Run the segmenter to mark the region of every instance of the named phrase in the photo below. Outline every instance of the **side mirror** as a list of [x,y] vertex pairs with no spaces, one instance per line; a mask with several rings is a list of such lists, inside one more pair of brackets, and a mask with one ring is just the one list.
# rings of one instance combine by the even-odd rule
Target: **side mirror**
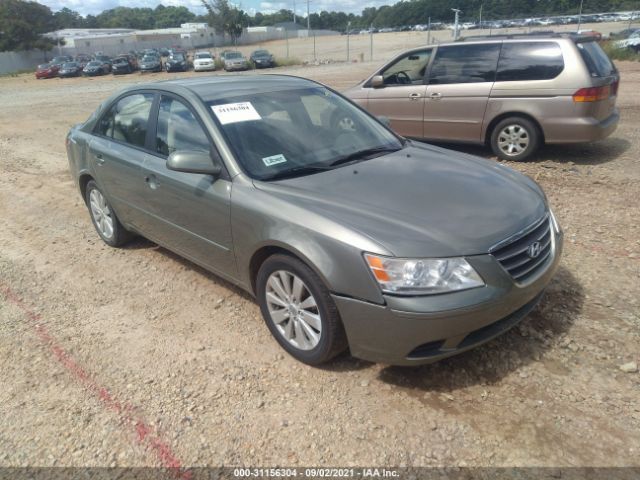
[[376,116],[377,120],[384,125],[389,128],[391,127],[391,123],[389,118],[385,116]]
[[382,88],[385,86],[384,83],[384,79],[382,75],[376,75],[372,78],[371,82],[371,86],[374,88]]
[[166,165],[169,170],[177,171],[187,173],[196,173],[217,176],[221,173],[222,167],[219,160],[213,160],[208,152],[198,151],[184,151],[176,151],[170,154],[167,160]]

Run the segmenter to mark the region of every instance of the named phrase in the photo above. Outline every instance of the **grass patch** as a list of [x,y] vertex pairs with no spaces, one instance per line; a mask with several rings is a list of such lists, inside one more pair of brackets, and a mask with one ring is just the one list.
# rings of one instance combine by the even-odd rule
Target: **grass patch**
[[286,58],[287,57],[283,58],[276,58],[275,61],[275,66],[278,67],[293,66],[297,65],[301,65],[304,63],[299,59],[294,57],[290,57]]
[[602,41],[601,45],[603,49],[612,60],[627,61],[640,61],[640,53],[635,52],[633,49],[626,47],[622,48],[618,47],[611,41]]

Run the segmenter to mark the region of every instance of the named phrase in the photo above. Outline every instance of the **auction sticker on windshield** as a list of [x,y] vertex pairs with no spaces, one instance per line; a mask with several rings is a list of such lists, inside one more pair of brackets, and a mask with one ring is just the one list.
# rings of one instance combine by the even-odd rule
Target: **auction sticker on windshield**
[[216,116],[222,125],[253,120],[260,120],[261,118],[259,114],[250,102],[241,102],[239,103],[235,103],[219,105],[215,105],[211,107]]
[[268,156],[270,157],[265,157],[262,159],[264,163],[266,166],[270,166],[286,162],[286,158],[281,154],[277,154],[279,155]]

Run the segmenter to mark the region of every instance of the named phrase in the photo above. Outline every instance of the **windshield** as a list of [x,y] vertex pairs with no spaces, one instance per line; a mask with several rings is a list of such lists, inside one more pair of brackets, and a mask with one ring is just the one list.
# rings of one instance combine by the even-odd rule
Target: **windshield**
[[255,51],[253,54],[253,56],[269,56],[269,55],[268,51],[264,50],[258,50],[260,51]]
[[248,95],[232,96],[209,103],[212,111],[243,169],[254,179],[269,180],[303,175],[366,159],[402,148],[402,143],[397,137],[369,116],[338,95],[323,87],[312,87],[302,89],[270,92]]
[[174,54],[171,58],[171,60],[176,61],[183,61],[184,59],[184,57],[180,54]]
[[212,58],[210,53],[197,53],[195,56],[195,58],[200,59],[210,59]]
[[242,56],[240,52],[230,52],[225,55],[225,58],[230,59],[232,59],[241,58]]
[[73,68],[77,67],[77,63],[72,62],[70,63],[64,63],[62,66],[62,68]]
[[154,55],[145,55],[142,60],[144,62],[157,62],[158,60],[158,58]]
[[98,67],[102,65],[100,62],[92,61],[87,64],[87,66],[92,67]]
[[117,58],[112,62],[116,64],[124,63],[128,63],[128,60],[124,58]]

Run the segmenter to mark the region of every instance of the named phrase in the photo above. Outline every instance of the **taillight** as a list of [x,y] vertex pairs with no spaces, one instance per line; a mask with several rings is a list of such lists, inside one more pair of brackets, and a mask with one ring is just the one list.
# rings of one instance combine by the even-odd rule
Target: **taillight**
[[619,80],[617,80],[611,84],[611,95],[613,96],[617,95],[619,84]]
[[580,89],[573,94],[573,98],[574,102],[594,102],[606,99],[611,95],[612,90],[611,85],[604,85],[606,86],[584,88]]

